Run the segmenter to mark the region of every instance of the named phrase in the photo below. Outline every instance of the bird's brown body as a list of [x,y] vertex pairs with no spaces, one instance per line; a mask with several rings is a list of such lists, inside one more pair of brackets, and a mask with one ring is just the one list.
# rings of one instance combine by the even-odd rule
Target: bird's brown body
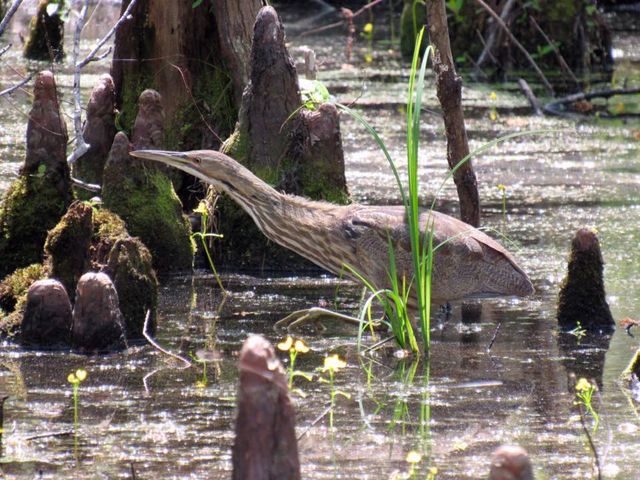
[[[273,241],[299,254],[334,274],[352,276],[345,265],[350,266],[378,288],[389,287],[389,238],[393,246],[398,274],[410,282],[413,276],[413,266],[405,211],[402,206],[371,206],[355,204],[344,206],[311,200],[278,192],[228,156],[215,151],[171,152],[145,150],[131,152],[134,156],[161,162],[183,170],[221,188],[246,210],[263,233]],[[432,299],[441,302],[479,295],[527,295],[533,292],[532,284],[510,253],[497,242],[481,231],[448,215],[433,211],[423,211],[420,216],[422,231],[432,222],[435,246],[442,244],[437,250],[433,260]]]

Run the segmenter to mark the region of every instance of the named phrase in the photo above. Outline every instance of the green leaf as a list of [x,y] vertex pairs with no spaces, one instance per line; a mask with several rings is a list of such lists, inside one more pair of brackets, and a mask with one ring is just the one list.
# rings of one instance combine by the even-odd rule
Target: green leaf
[[203,2],[203,0],[195,0],[192,4],[192,8],[194,9],[200,6]]

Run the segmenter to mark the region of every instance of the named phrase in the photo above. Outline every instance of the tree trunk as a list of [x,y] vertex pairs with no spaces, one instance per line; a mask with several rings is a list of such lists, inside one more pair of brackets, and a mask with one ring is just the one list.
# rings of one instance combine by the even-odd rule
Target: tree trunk
[[[442,107],[447,141],[447,158],[450,168],[454,169],[462,159],[469,155],[469,150],[462,106],[461,94],[462,80],[456,73],[450,46],[447,18],[444,0],[427,0],[427,19],[430,41],[434,48],[433,67],[435,73],[438,99]],[[453,173],[454,181],[456,185],[460,203],[460,215],[462,220],[471,225],[478,227],[480,223],[480,208],[476,177],[473,169],[471,160],[468,160]]]
[[[167,148],[186,149],[217,147],[231,131],[237,118],[237,108],[248,76],[249,50],[252,24],[261,5],[260,0],[247,0],[240,2],[229,0],[207,0],[193,9],[192,1],[138,0],[132,12],[132,20],[125,22],[117,32],[111,73],[115,83],[117,103],[122,113],[121,121],[127,129],[132,126],[137,98],[144,89],[152,88],[162,94],[164,110],[167,116]],[[123,0],[122,13],[131,1]]]

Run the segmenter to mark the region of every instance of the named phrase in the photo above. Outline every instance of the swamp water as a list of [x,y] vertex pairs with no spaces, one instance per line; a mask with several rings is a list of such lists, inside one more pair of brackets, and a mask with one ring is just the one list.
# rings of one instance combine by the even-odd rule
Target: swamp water
[[[332,431],[326,417],[315,423],[329,403],[328,385],[298,378],[294,385],[307,395],[295,397],[303,479],[386,479],[410,470],[405,458],[411,450],[424,454],[415,478],[425,478],[430,467],[437,467],[437,479],[478,479],[487,476],[490,453],[500,444],[517,443],[529,450],[538,478],[561,479],[591,478],[592,457],[575,408],[572,376],[596,379],[601,389],[595,404],[602,421],[594,436],[605,478],[640,479],[640,421],[637,402],[629,398],[617,379],[640,342],[619,328],[609,341],[557,335],[554,307],[573,232],[584,226],[597,228],[603,251],[608,298],[615,319],[640,316],[640,287],[635,277],[640,270],[640,124],[575,123],[554,118],[530,118],[525,102],[511,85],[497,86],[497,100],[490,100],[491,87],[466,84],[464,92],[468,129],[472,150],[497,136],[530,129],[552,129],[554,133],[508,141],[475,160],[483,209],[483,224],[503,232],[537,290],[530,299],[499,298],[454,305],[452,315],[434,314],[430,365],[395,358],[389,349],[366,357],[358,356],[354,329],[332,323],[324,336],[304,336],[312,351],[298,357],[296,367],[308,373],[321,366],[325,354],[338,353],[347,360],[347,367],[336,374],[336,387],[350,394],[350,399],[338,398]],[[34,352],[5,341],[0,352],[0,395],[6,395],[0,466],[4,478],[131,478],[132,463],[138,478],[230,478],[239,349],[248,333],[261,333],[275,344],[283,338],[271,329],[274,322],[294,310],[327,302],[346,312],[356,313],[361,289],[348,282],[328,277],[263,277],[228,272],[222,277],[229,294],[221,307],[222,296],[211,276],[199,271],[194,276],[165,278],[162,282],[157,340],[166,348],[186,355],[202,352],[217,360],[187,370],[149,346],[135,346],[122,353],[87,357],[66,352]],[[297,12],[281,11],[289,22],[292,53],[303,43],[315,49],[322,64],[320,77],[343,104],[358,98],[357,108],[377,128],[397,162],[404,163],[404,107],[407,72],[395,56],[377,45],[371,65],[361,61],[367,47],[357,44],[352,67],[344,67],[342,33],[296,38]],[[399,203],[392,174],[370,137],[350,117],[341,117],[349,186],[354,200],[369,203]],[[0,192],[4,192],[15,176],[23,155],[28,96],[19,94],[0,100]],[[446,174],[441,119],[425,112],[422,128],[423,191],[434,192]],[[637,32],[626,35],[617,60],[638,77],[638,60],[631,52],[640,40]],[[74,433],[73,401],[67,375],[79,368],[87,369],[88,377],[80,386],[78,426]],[[9,68],[23,65],[17,54],[7,53],[1,59],[0,80],[8,85],[16,80]],[[455,215],[456,193],[450,181],[441,192],[438,208]],[[69,113],[70,79],[67,63],[56,74]],[[82,83],[88,87],[109,64],[94,63]],[[500,184],[507,186],[506,219],[502,214]],[[427,109],[438,108],[432,88],[427,95]],[[116,16],[104,6],[105,27]],[[326,24],[335,18],[331,13],[317,21]],[[498,120],[489,120],[491,109],[497,109]]]

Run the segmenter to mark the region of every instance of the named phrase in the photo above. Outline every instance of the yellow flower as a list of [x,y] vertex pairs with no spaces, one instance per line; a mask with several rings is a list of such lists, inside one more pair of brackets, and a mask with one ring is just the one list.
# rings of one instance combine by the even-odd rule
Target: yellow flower
[[81,382],[85,380],[87,378],[87,374],[86,370],[82,369],[78,369],[77,371],[76,369],[75,375],[78,381]]
[[372,63],[373,59],[373,56],[371,54],[367,53],[364,58],[364,59],[366,63]]
[[75,375],[75,373],[70,373],[67,378],[68,382],[74,384],[74,383],[78,383],[78,381]]
[[372,33],[373,29],[373,24],[372,23],[368,23],[363,26],[363,31],[365,34],[369,34]]
[[580,378],[576,384],[575,386],[575,390],[579,392],[582,392],[590,390],[592,386],[589,381],[585,378]]
[[346,361],[340,359],[338,355],[335,354],[330,356],[325,357],[322,372],[336,372],[345,367],[346,367]]
[[293,347],[296,352],[301,353],[308,353],[310,349],[309,348],[303,340],[299,339],[297,340],[296,340]]
[[489,96],[489,99],[492,101],[496,101],[497,99],[497,95],[495,91],[492,91]]
[[416,464],[420,462],[422,458],[421,454],[415,451],[411,451],[407,454],[406,458],[406,462],[412,464]]
[[504,192],[506,190],[506,186],[503,184],[498,184],[497,187],[500,191]]
[[282,351],[289,351],[293,345],[293,339],[291,336],[287,336],[285,340],[277,344],[277,348]]

